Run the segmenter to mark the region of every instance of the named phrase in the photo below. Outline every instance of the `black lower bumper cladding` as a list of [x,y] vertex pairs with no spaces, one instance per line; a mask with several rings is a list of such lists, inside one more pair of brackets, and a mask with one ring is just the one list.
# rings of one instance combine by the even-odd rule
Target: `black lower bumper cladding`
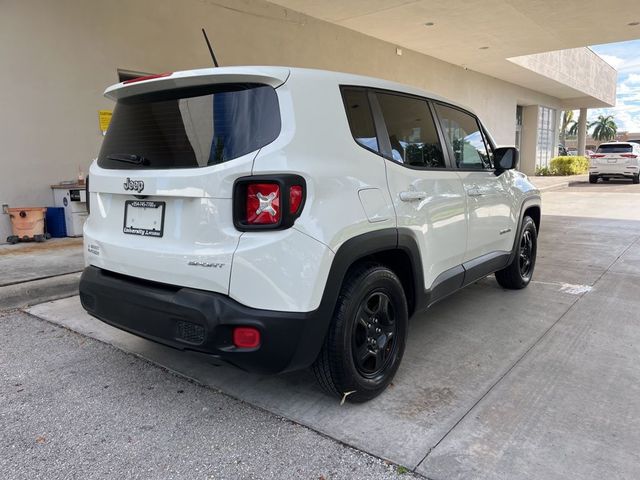
[[[248,371],[263,373],[277,373],[305,368],[313,362],[321,346],[326,328],[326,320],[319,318],[317,312],[300,313],[296,312],[282,312],[249,308],[222,294],[207,291],[152,282],[107,271],[90,265],[84,270],[80,282],[80,297],[83,307],[93,316],[113,326],[153,341],[178,349],[199,352]],[[257,328],[261,334],[261,345],[253,349],[243,349],[235,347],[232,341],[233,329],[237,326],[247,326]]]

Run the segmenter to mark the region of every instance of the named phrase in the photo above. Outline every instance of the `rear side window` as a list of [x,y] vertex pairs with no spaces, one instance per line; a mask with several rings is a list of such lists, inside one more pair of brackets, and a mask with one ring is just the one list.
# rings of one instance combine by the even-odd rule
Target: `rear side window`
[[204,167],[229,161],[259,149],[277,138],[282,127],[276,91],[270,86],[254,84],[228,84],[157,92],[119,100],[115,106],[111,122],[98,157],[98,166],[110,169],[146,168],[151,169],[190,168]]
[[371,110],[366,91],[358,89],[343,89],[343,98],[345,105],[347,117],[351,132],[356,142],[362,146],[375,152],[379,152],[379,146],[376,134]]
[[392,157],[396,162],[409,166],[421,168],[445,168],[445,163],[434,120],[426,100],[386,93],[377,93],[377,98],[383,115],[390,141]]
[[629,153],[633,151],[633,147],[631,145],[623,144],[610,144],[608,145],[600,145],[597,150],[597,153],[609,154],[612,153]]
[[448,140],[450,144],[454,154],[457,166],[464,169],[492,169],[492,152],[487,146],[478,122],[475,117],[458,109],[439,104],[436,104],[436,108],[442,127],[445,136]]

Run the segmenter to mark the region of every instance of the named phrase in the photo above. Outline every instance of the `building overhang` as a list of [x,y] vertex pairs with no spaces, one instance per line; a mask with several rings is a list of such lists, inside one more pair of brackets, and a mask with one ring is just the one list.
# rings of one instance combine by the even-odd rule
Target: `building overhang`
[[333,0],[269,0],[273,3],[337,25],[345,27],[408,49],[558,98],[569,108],[604,107],[614,105],[617,71],[585,46],[636,39],[640,36],[640,26],[634,25],[640,18],[631,18],[628,1],[597,2],[593,0],[567,0],[563,2],[552,0],[488,0],[481,2],[470,2],[466,0],[450,0],[446,2],[430,0]]

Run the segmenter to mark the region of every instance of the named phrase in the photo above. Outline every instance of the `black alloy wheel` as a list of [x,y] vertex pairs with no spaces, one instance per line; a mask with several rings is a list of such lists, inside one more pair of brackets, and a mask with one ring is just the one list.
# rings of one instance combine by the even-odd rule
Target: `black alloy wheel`
[[383,392],[391,382],[400,364],[404,351],[408,328],[408,306],[402,283],[396,274],[384,265],[369,263],[352,267],[342,286],[336,305],[333,318],[323,346],[312,368],[321,387],[328,393],[345,401],[356,403],[368,401]]
[[365,378],[375,378],[383,374],[388,367],[397,349],[397,325],[395,319],[395,311],[387,294],[380,292],[374,292],[362,301],[356,315],[357,321],[353,323],[352,342],[352,352],[354,364],[358,372]]
[[500,286],[509,289],[521,289],[526,287],[530,282],[534,271],[537,253],[537,230],[536,225],[531,217],[527,216],[523,218],[519,241],[514,246],[515,250],[513,259],[504,269],[495,272],[495,277]]
[[533,238],[531,230],[526,230],[523,234],[521,239],[519,256],[520,266],[520,273],[524,280],[525,279],[530,278],[533,269],[534,251]]

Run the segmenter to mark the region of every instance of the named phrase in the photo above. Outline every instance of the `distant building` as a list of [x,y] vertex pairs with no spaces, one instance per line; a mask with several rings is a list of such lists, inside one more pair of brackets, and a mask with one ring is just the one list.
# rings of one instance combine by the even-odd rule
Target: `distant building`
[[[618,132],[615,138],[615,141],[628,141],[633,140],[640,141],[640,132]],[[586,141],[586,150],[596,150],[601,143],[605,143],[604,141],[600,141],[593,139],[591,135],[588,135]],[[576,137],[570,137],[565,140],[565,147],[568,149],[577,149],[577,144],[578,142]],[[613,139],[608,141],[614,141]]]

